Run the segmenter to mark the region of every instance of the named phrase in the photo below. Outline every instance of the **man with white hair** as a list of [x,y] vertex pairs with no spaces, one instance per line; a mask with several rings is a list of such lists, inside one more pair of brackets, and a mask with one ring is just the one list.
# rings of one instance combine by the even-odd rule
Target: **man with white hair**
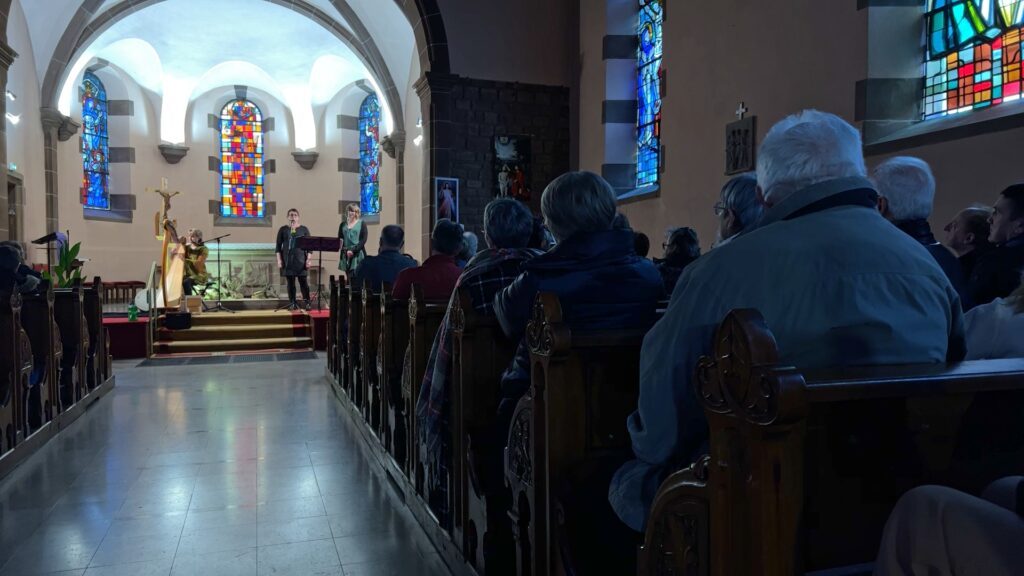
[[966,292],[966,284],[961,266],[955,255],[936,240],[931,230],[928,220],[932,212],[936,186],[934,177],[928,163],[915,157],[897,156],[884,162],[875,168],[872,177],[879,195],[879,211],[898,228],[922,244],[936,260],[961,298],[961,302],[965,310],[971,307]]
[[731,309],[752,308],[761,311],[781,350],[780,362],[804,369],[836,366],[929,363],[960,360],[964,354],[963,318],[958,295],[926,249],[886,221],[877,211],[877,194],[867,177],[858,130],[835,115],[809,110],[785,118],[768,132],[760,148],[757,170],[758,186],[767,208],[759,227],[708,253],[685,269],[663,318],[646,335],[641,352],[639,405],[628,421],[635,458],[618,469],[609,489],[609,500],[623,522],[636,531],[643,530],[657,487],[668,474],[708,452],[707,424],[691,382],[700,356],[710,354],[714,330]]

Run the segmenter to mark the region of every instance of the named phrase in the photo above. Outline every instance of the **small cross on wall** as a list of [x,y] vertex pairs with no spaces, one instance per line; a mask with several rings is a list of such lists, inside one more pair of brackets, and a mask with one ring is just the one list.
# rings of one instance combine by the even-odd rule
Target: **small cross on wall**
[[735,113],[737,120],[742,120],[747,112],[750,110],[745,106],[745,102],[741,102],[738,107]]

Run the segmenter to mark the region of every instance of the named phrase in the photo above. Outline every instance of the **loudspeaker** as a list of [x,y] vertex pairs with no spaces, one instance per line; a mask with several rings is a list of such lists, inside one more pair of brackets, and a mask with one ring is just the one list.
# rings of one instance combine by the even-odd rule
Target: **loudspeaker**
[[171,330],[182,330],[191,328],[191,313],[185,312],[168,312],[165,316],[164,323],[164,327]]

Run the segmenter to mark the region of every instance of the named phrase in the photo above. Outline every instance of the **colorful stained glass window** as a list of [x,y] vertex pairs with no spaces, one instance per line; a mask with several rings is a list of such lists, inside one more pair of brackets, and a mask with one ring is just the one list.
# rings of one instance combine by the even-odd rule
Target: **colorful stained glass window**
[[380,130],[381,112],[378,98],[375,94],[371,94],[365,98],[360,107],[359,117],[360,177],[360,203],[362,215],[380,214],[381,204],[379,190],[379,172],[381,161],[380,146]]
[[109,210],[109,174],[108,107],[106,90],[99,78],[88,70],[84,75],[81,94],[83,134],[81,140],[81,150],[83,162],[83,181],[81,191],[81,202],[86,208]]
[[264,217],[264,189],[262,116],[258,107],[248,100],[234,100],[226,104],[222,110],[220,123],[221,133],[221,217],[258,218]]
[[923,118],[934,118],[997,105],[1019,99],[1024,91],[1024,80],[1021,75],[1021,54],[1024,45],[1024,0],[926,0],[927,55],[925,65],[925,91],[923,105]]
[[639,39],[637,80],[638,92],[637,149],[637,188],[658,183],[661,154],[660,126],[661,118],[662,54],[662,31],[663,11],[662,0],[639,0],[639,25],[637,34]]

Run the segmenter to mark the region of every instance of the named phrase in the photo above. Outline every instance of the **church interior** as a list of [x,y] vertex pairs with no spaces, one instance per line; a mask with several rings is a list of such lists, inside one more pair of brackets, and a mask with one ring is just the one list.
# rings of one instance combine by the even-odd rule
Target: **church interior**
[[791,0],[787,2],[625,0],[0,0],[0,442],[0,576],[225,575],[903,575],[1024,574],[1018,555],[1024,532],[1024,0]]

